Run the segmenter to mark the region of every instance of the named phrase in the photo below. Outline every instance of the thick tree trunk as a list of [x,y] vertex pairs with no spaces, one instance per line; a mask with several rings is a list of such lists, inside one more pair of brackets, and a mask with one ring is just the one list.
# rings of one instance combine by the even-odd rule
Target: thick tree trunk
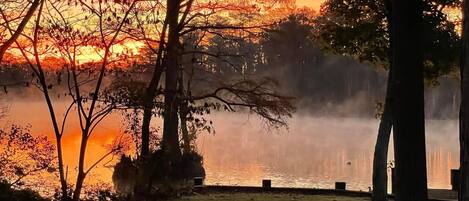
[[469,84],[469,69],[467,66],[469,63],[469,40],[468,36],[469,30],[469,0],[463,0],[463,21],[462,42],[462,46],[460,64],[461,88],[461,94],[460,119],[460,172],[460,181],[459,201],[469,201],[469,136],[469,92],[468,88]]
[[170,156],[172,160],[176,160],[180,158],[181,153],[180,152],[178,130],[178,118],[179,99],[177,95],[178,91],[178,87],[179,57],[179,38],[178,19],[180,7],[180,0],[167,0],[168,30],[168,38],[167,51],[165,59],[166,68],[165,77],[164,123],[162,145],[162,149]]
[[392,43],[393,50],[392,71],[393,76],[392,105],[394,146],[396,171],[396,201],[427,201],[427,183],[425,141],[424,110],[424,92],[423,69],[422,28],[422,1],[418,0],[413,1],[405,0],[393,0],[392,13]]

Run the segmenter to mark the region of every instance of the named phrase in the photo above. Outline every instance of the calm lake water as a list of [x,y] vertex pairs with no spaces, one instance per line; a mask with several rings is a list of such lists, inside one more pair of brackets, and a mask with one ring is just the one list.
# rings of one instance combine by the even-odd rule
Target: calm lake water
[[[272,186],[293,187],[332,188],[335,181],[345,181],[349,189],[368,191],[371,184],[373,150],[379,121],[374,119],[316,117],[295,115],[290,121],[289,129],[271,130],[256,115],[217,113],[210,117],[214,123],[216,132],[212,134],[205,133],[200,135],[197,142],[197,148],[204,158],[204,162],[207,174],[206,184],[254,186],[260,186],[262,179],[272,179]],[[426,128],[427,132],[427,156],[428,178],[430,188],[450,188],[450,169],[458,167],[458,130],[457,121],[451,120],[428,120]],[[42,135],[51,136],[50,120],[44,103],[40,101],[32,101],[26,102],[16,101],[11,103],[10,115],[0,123],[4,125],[8,123],[31,124],[33,132]],[[91,164],[105,153],[113,142],[120,137],[123,130],[122,118],[118,114],[114,114],[104,121],[92,136],[87,153],[87,165]],[[64,140],[64,153],[65,161],[68,167],[70,181],[73,177],[77,162],[80,139],[76,119],[72,118],[67,125]],[[110,183],[112,173],[111,162],[100,166],[88,177],[87,183]],[[67,104],[59,103],[58,115],[62,115]],[[392,158],[392,147],[390,155]]]

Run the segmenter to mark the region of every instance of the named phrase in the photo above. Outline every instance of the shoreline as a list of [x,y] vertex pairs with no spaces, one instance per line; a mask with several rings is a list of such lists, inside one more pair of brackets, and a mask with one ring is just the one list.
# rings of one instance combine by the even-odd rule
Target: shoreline
[[[332,195],[337,196],[358,197],[362,197],[371,198],[371,192],[348,190],[325,189],[315,188],[305,188],[283,187],[274,187],[268,188],[253,186],[238,186],[216,185],[195,186],[193,191],[198,194],[217,194],[224,193],[222,194],[251,193],[287,194],[310,195]],[[428,189],[429,193],[429,201],[450,201],[457,200],[457,192],[446,189]],[[392,198],[395,196],[390,194],[388,198]]]

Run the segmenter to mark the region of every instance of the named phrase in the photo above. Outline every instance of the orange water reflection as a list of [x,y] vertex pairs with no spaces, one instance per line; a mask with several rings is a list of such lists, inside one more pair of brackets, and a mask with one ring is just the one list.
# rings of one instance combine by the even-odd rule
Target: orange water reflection
[[[374,119],[338,118],[322,118],[303,116],[295,116],[290,122],[289,130],[268,131],[257,117],[244,114],[227,114],[219,113],[212,116],[216,130],[216,134],[204,134],[199,137],[197,144],[198,149],[204,157],[204,161],[207,173],[206,184],[238,185],[260,185],[262,179],[268,178],[272,180],[274,186],[325,188],[332,188],[335,181],[346,181],[350,189],[367,191],[371,183],[372,156],[378,122]],[[434,188],[450,188],[450,169],[458,166],[458,154],[457,121],[438,121],[432,120],[427,122],[427,153],[429,187]],[[13,102],[8,121],[23,124],[31,123],[33,132],[43,134],[51,133],[50,122],[45,105],[41,101]],[[113,143],[123,130],[121,118],[118,114],[114,114],[99,127],[91,138],[87,153],[87,165],[91,164],[107,152],[109,145]],[[77,152],[80,140],[78,128],[71,118],[71,123],[67,124],[66,134],[63,141],[65,162],[69,168],[69,180],[73,180],[78,157]],[[112,169],[101,164],[88,178],[87,183],[111,182]],[[58,110],[59,115],[64,111]]]

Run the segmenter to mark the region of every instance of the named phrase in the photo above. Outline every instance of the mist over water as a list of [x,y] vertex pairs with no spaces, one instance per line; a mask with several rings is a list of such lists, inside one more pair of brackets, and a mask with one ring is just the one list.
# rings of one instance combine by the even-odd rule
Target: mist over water
[[[205,184],[226,185],[261,186],[261,179],[271,179],[273,186],[318,188],[332,188],[337,180],[347,182],[347,189],[367,191],[371,184],[373,151],[378,129],[379,121],[375,118],[377,102],[383,102],[385,92],[386,72],[346,58],[334,56],[315,66],[299,73],[284,73],[288,68],[276,68],[265,71],[281,82],[279,90],[296,97],[297,112],[289,121],[289,128],[276,130],[267,127],[258,116],[244,112],[234,113],[216,112],[207,117],[214,122],[215,134],[200,133],[197,142],[197,149],[203,156],[207,175]],[[459,148],[457,115],[459,99],[458,83],[456,79],[448,76],[439,79],[438,85],[432,86],[428,85],[426,89],[426,129],[428,182],[430,188],[450,188],[450,169],[458,167]],[[9,89],[8,95],[0,94],[0,105],[10,105],[9,117],[0,121],[1,126],[13,123],[22,125],[31,124],[33,134],[46,135],[54,141],[48,110],[40,92],[34,87],[27,88]],[[124,128],[123,118],[119,112],[115,112],[100,124],[90,139],[86,157],[87,166],[92,164],[109,150],[109,146],[122,135]],[[77,165],[80,140],[80,130],[76,115],[71,115],[67,123],[63,142],[65,162],[69,172],[69,180],[75,179],[75,170]],[[104,182],[111,184],[112,167],[118,156],[106,164],[98,166],[85,181],[89,184]],[[58,98],[62,90],[59,87],[53,95],[57,116],[61,117],[70,103],[62,92],[62,98]],[[393,160],[392,144],[390,144],[389,162]],[[154,119],[155,126],[162,127],[160,119]]]
[[[379,121],[373,118],[336,117],[328,116],[319,117],[312,115],[294,115],[289,122],[289,128],[277,130],[268,128],[257,116],[244,113],[224,113],[220,112],[212,114],[210,118],[215,123],[215,134],[201,133],[197,141],[197,149],[203,155],[205,168],[207,173],[206,184],[225,185],[260,186],[262,179],[272,179],[272,186],[322,188],[332,188],[335,181],[343,181],[347,182],[348,189],[367,191],[371,183],[373,150]],[[427,120],[426,124],[427,142],[427,158],[429,188],[450,188],[450,169],[458,167],[458,125],[456,120]],[[47,135],[53,140],[49,117],[44,103],[40,101],[19,101],[11,103],[10,114],[2,123],[31,124],[33,133]],[[106,152],[115,139],[122,134],[122,118],[117,112],[105,120],[92,136],[87,154],[87,165],[91,164]],[[69,169],[69,179],[74,179],[74,172],[77,162],[80,137],[76,119],[71,119],[67,127],[63,141],[65,161]],[[104,182],[111,184],[112,169],[112,161],[95,169],[87,180],[88,184]],[[392,161],[392,144],[390,148],[389,160]],[[60,108],[57,113],[62,114]]]
[[[207,170],[207,182],[213,184],[236,185],[261,185],[261,179],[272,179],[273,186],[323,188],[333,188],[334,181],[346,181],[350,189],[367,191],[371,183],[373,150],[379,121],[371,118],[341,118],[301,116],[296,116],[291,119],[290,129],[267,133],[260,122],[255,118],[246,121],[246,115],[238,114],[216,114],[214,118],[217,125],[217,133],[212,136],[205,135],[199,138],[198,148],[204,156]],[[458,146],[457,121],[449,120],[428,120],[427,125],[427,153],[428,179],[430,188],[450,188],[450,169],[458,167]],[[392,161],[392,144],[390,148],[389,160]],[[218,123],[221,121],[230,123]]]

